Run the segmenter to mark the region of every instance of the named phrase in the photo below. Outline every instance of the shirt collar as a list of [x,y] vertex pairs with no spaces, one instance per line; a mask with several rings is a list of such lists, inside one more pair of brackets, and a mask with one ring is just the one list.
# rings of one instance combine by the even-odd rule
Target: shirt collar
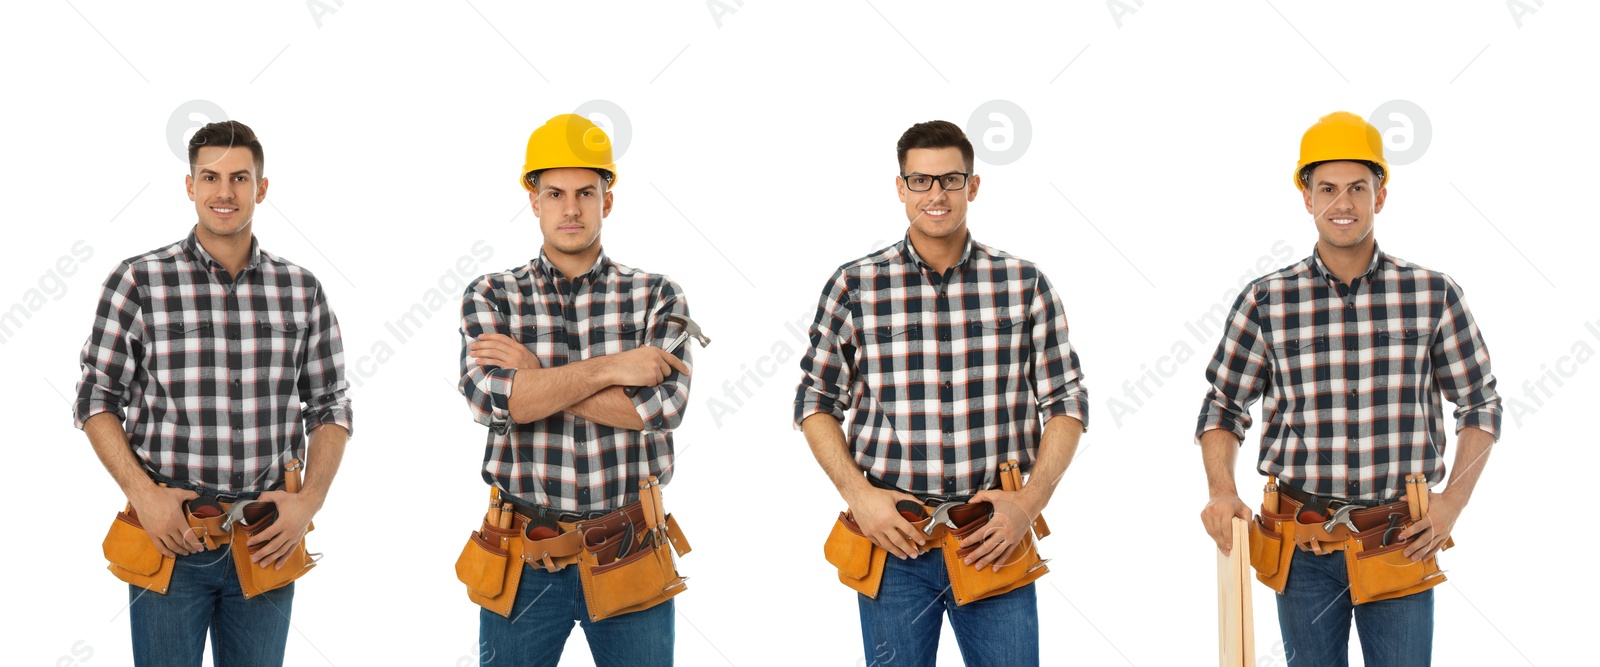
[[[1379,246],[1375,244],[1373,255],[1365,271],[1356,277],[1352,282],[1365,279],[1370,280],[1371,276],[1375,273],[1382,262],[1386,260],[1386,256]],[[1327,268],[1320,255],[1320,247],[1314,249],[1312,260],[1313,275],[1333,277],[1337,281],[1338,277]]]
[[542,246],[538,257],[534,262],[535,267],[551,279],[567,278],[573,280],[586,277],[596,277],[609,266],[609,261],[603,247],[595,262],[584,274],[570,278],[564,275],[549,259]]
[[[902,255],[907,261],[925,269],[931,270],[930,266],[918,255],[911,241],[909,231],[900,243]],[[970,260],[973,254],[975,244],[969,232],[966,237],[964,248],[959,259],[951,268],[961,267]]]
[[[214,266],[218,268],[224,268],[200,243],[195,229],[191,229],[183,244],[184,248],[196,259],[207,266]],[[259,265],[261,256],[258,239],[252,235],[248,261],[243,270],[253,269]]]

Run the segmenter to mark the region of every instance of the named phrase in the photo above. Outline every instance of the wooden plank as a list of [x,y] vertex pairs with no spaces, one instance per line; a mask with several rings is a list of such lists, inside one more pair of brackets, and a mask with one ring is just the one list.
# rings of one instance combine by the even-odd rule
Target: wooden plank
[[1219,664],[1223,667],[1251,667],[1255,664],[1254,651],[1252,590],[1249,582],[1253,579],[1248,559],[1249,549],[1249,523],[1235,516],[1232,523],[1233,537],[1231,554],[1225,555],[1218,551]]
[[1234,541],[1233,551],[1239,567],[1238,590],[1241,600],[1240,622],[1242,650],[1242,664],[1246,667],[1256,666],[1255,653],[1255,641],[1253,629],[1253,571],[1249,562],[1250,549],[1249,545],[1250,527],[1249,522],[1236,517],[1233,519]]

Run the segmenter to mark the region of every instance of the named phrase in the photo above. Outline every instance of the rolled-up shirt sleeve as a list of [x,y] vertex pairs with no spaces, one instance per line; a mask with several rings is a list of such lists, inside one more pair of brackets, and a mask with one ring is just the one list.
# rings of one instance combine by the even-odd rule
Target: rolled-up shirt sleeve
[[303,418],[307,434],[324,423],[342,426],[348,433],[353,434],[353,416],[348,384],[345,374],[342,340],[338,323],[320,284],[314,284],[315,298],[307,322],[309,329],[303,355],[297,387],[300,399],[304,407]]
[[461,336],[459,392],[466,398],[476,423],[503,430],[510,424],[509,399],[516,370],[494,366],[480,366],[469,359],[469,345],[484,333],[498,333],[510,336],[510,332],[499,306],[503,301],[497,297],[497,288],[491,274],[479,278],[466,289],[462,302],[460,331]]
[[1496,380],[1491,371],[1489,354],[1473,318],[1465,304],[1461,288],[1446,276],[1445,307],[1430,347],[1434,375],[1444,397],[1456,405],[1456,433],[1467,427],[1474,427],[1487,432],[1498,439],[1502,420],[1501,400],[1496,390]]
[[1263,339],[1261,325],[1257,312],[1256,287],[1252,285],[1236,299],[1224,324],[1223,338],[1206,370],[1206,377],[1211,386],[1205,397],[1197,422],[1194,441],[1198,444],[1203,433],[1212,430],[1228,430],[1242,442],[1251,423],[1249,408],[1261,396],[1269,381],[1267,345]]
[[132,265],[123,262],[106,280],[98,302],[91,332],[80,354],[81,373],[74,405],[74,425],[81,430],[88,419],[101,412],[112,412],[123,418],[123,410],[130,398],[130,384],[135,376],[142,352],[143,329],[138,286]]
[[809,329],[809,346],[800,360],[802,375],[794,402],[794,428],[799,429],[807,417],[818,413],[827,413],[842,421],[851,401],[850,391],[855,374],[855,330],[850,308],[848,284],[843,267],[832,276],[823,290],[814,320]]
[[1087,431],[1089,408],[1087,389],[1082,382],[1082,373],[1078,356],[1069,341],[1067,320],[1061,302],[1043,274],[1038,274],[1028,312],[1033,359],[1031,380],[1041,416],[1045,421],[1058,416],[1077,418]]
[[[675,429],[681,424],[689,396],[690,376],[675,370],[658,385],[641,388],[632,398],[635,410],[643,423],[645,431],[661,432]],[[663,348],[683,332],[683,325],[668,320],[670,314],[688,319],[689,312],[686,300],[677,284],[663,277],[655,288],[651,300],[653,305],[647,317],[648,324],[647,336],[648,344]],[[692,339],[686,339],[672,353],[693,370],[691,349],[696,343]]]

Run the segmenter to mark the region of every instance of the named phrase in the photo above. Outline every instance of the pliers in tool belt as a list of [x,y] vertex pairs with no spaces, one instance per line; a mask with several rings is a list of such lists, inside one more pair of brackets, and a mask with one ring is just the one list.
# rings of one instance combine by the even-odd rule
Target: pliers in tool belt
[[1383,534],[1380,545],[1385,547],[1391,545],[1391,535],[1397,531],[1403,531],[1406,527],[1399,522],[1406,516],[1399,513],[1390,513],[1388,516],[1389,525]]

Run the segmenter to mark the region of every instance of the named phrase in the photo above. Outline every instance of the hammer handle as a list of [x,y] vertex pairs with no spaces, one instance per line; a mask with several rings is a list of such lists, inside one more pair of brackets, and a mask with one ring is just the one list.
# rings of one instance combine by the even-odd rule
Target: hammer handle
[[[670,353],[674,352],[689,336],[688,332],[684,332],[670,342],[662,348],[665,352]],[[624,388],[625,395],[631,398],[640,391],[641,387],[630,386]]]
[[662,349],[670,354],[675,351],[689,336],[688,332],[684,332],[674,339]]

